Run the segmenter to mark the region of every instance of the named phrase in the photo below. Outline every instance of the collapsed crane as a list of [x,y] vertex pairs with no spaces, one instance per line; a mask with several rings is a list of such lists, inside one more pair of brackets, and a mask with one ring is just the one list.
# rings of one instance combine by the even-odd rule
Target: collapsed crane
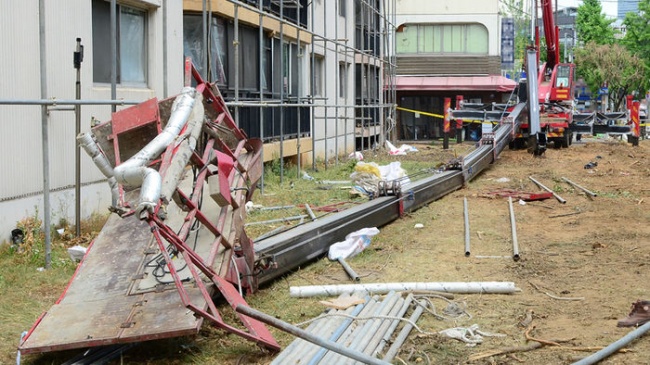
[[[546,61],[540,64],[540,45],[539,27],[535,27],[535,43],[526,49],[524,64],[527,78],[522,78],[518,86],[517,101],[512,101],[504,105],[475,105],[459,102],[456,110],[451,111],[451,120],[476,120],[486,123],[494,122],[517,103],[527,103],[528,120],[522,122],[510,144],[510,148],[526,148],[535,155],[542,155],[550,142],[556,148],[565,148],[571,145],[575,134],[595,135],[603,133],[618,135],[627,135],[628,139],[633,145],[637,145],[640,136],[639,123],[639,102],[628,97],[627,112],[603,112],[579,113],[575,111],[575,101],[574,97],[575,63],[560,62],[559,29],[555,23],[551,0],[541,0],[542,18],[546,47]],[[492,137],[488,134],[487,142]]]

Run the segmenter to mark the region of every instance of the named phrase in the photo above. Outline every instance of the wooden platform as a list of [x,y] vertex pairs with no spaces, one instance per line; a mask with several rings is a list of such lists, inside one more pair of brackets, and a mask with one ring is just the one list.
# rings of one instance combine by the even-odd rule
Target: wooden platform
[[[193,312],[184,307],[169,274],[156,278],[152,262],[160,253],[148,224],[131,216],[123,218],[113,213],[89,249],[66,290],[59,299],[34,326],[19,348],[23,354],[46,352],[149,340],[196,334],[204,319],[195,317]],[[188,238],[198,254],[205,259],[209,256],[216,237],[206,229],[199,227]],[[175,263],[181,277],[189,279],[184,285],[193,304],[201,308],[208,306],[199,291],[194,285],[181,257]],[[172,228],[180,227],[185,217],[182,211],[173,202],[169,207],[167,223]],[[207,211],[212,213],[215,220],[220,209],[206,192],[204,202]],[[224,252],[222,248],[212,263],[223,262]]]

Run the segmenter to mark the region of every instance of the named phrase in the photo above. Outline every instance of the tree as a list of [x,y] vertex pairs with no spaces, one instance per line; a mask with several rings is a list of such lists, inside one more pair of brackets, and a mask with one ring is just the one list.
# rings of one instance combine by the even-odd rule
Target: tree
[[585,80],[593,95],[596,95],[603,85],[607,85],[611,104],[615,108],[611,110],[621,110],[625,96],[641,89],[645,79],[645,74],[642,60],[633,54],[620,44],[598,44],[594,42],[589,42],[582,48],[576,50],[576,59],[577,71]]
[[584,0],[583,4],[578,7],[576,19],[576,30],[578,40],[584,44],[592,42],[599,44],[611,44],[615,42],[614,34],[614,30],[610,25],[615,21],[606,18],[602,10],[602,6],[600,0]]
[[628,13],[624,21],[626,28],[626,33],[623,39],[623,43],[630,52],[643,60],[644,67],[645,81],[642,86],[643,95],[650,87],[650,47],[648,47],[650,40],[650,27],[647,26],[650,24],[650,0],[641,0],[639,3],[639,13]]

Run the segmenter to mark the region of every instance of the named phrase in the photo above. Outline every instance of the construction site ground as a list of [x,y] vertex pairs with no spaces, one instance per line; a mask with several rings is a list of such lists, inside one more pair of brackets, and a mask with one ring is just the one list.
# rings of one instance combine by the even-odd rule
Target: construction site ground
[[[399,357],[408,364],[461,364],[490,351],[531,345],[525,335],[545,341],[559,342],[563,346],[548,345],[529,351],[479,359],[473,363],[567,364],[588,355],[629,333],[631,328],[616,328],[617,321],[627,316],[632,302],[638,299],[649,299],[647,262],[650,258],[650,230],[649,221],[650,187],[647,183],[650,174],[649,141],[642,141],[637,147],[615,138],[585,138],[567,149],[549,149],[540,159],[522,150],[505,150],[497,162],[463,188],[381,229],[367,250],[348,261],[366,283],[389,282],[435,282],[512,281],[522,291],[511,295],[482,294],[456,295],[454,301],[465,306],[468,314],[456,320],[441,320],[426,314],[418,322],[425,333],[414,333],[403,347]],[[339,264],[325,258],[276,283],[263,296],[270,299],[287,296],[289,286],[350,283]],[[485,194],[504,189],[525,192],[543,192],[529,179],[529,175],[556,192],[567,201],[563,205],[555,199],[529,202],[522,206],[515,198],[514,204],[520,260],[514,262],[508,198],[486,198]],[[482,344],[470,347],[461,342],[434,333],[452,327],[467,327],[476,323],[482,331],[504,334],[506,337],[485,337]],[[446,152],[437,141],[434,145],[416,145],[418,152],[392,158],[400,160],[447,161],[465,148],[452,144]],[[649,364],[650,338],[645,337],[627,346],[630,352],[613,355],[603,364]],[[299,304],[300,315],[283,313],[279,307],[272,313],[299,322],[316,315],[311,308],[319,301],[315,298],[293,299]],[[468,198],[471,256],[465,257],[463,207],[463,197]],[[562,176],[596,193],[598,197],[592,198],[563,181]],[[447,304],[443,301],[434,302],[440,315]],[[576,351],[571,348],[591,348],[586,351]],[[532,313],[530,323],[526,319],[527,313]],[[589,162],[596,167],[584,168]]]
[[[534,157],[523,150],[505,150],[496,162],[464,187],[380,229],[368,249],[347,261],[361,277],[361,283],[406,282],[457,282],[502,281],[513,282],[522,291],[512,294],[456,294],[452,300],[467,312],[458,318],[443,320],[426,313],[417,321],[422,333],[414,331],[404,345],[394,364],[568,364],[618,340],[633,329],[616,327],[618,320],[628,316],[631,303],[639,299],[650,299],[648,263],[650,259],[650,187],[647,183],[650,172],[650,142],[643,139],[638,147],[613,138],[585,138],[566,149],[550,149],[541,157]],[[251,343],[204,324],[199,336],[149,342],[127,352],[115,364],[269,364],[274,358]],[[317,316],[325,309],[319,302],[322,298],[291,298],[288,291],[291,286],[351,283],[338,263],[322,258],[262,288],[260,292],[245,298],[251,306],[290,323],[299,323]],[[0,357],[0,364],[15,361],[15,346],[7,345],[18,338],[20,330],[31,325],[41,311],[46,310],[66,284],[62,282],[43,289],[31,288],[29,303],[4,302],[1,307],[12,313],[25,304],[33,314],[11,322],[11,328],[2,328],[3,346],[9,353]],[[440,141],[430,144],[412,144],[419,150],[403,156],[387,156],[386,150],[364,154],[366,162],[409,161],[436,164],[468,152],[470,141],[443,151]],[[563,205],[555,199],[514,204],[520,260],[514,261],[508,198],[488,197],[489,193],[506,189],[528,193],[543,192],[530,180],[529,175],[555,191],[567,202]],[[264,195],[256,193],[253,202],[266,206],[309,202],[314,182],[296,178],[294,188],[268,186]],[[625,347],[630,351],[610,356],[602,364],[649,364],[650,340],[646,335]],[[483,342],[474,346],[440,335],[439,331],[453,327],[468,327],[475,324],[483,331],[505,335],[501,337],[484,337]],[[58,363],[67,354],[30,355],[23,358],[23,364]],[[465,256],[463,198],[467,198],[470,227],[470,257]],[[295,338],[272,327],[272,333],[284,348]],[[592,198],[563,181],[562,176],[596,193],[597,197]],[[438,314],[443,315],[448,302],[432,297]],[[506,349],[514,350],[509,354],[487,356]],[[225,308],[223,313],[226,318],[234,316]],[[323,206],[329,202],[312,202]]]

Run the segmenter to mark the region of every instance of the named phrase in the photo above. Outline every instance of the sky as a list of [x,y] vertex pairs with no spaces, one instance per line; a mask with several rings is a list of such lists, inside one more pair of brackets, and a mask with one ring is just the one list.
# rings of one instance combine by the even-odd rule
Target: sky
[[[616,18],[617,12],[617,6],[618,0],[600,0],[604,13],[608,16],[612,18]],[[583,1],[577,0],[557,0],[558,8],[571,7],[577,7],[581,5]],[[551,0],[554,2],[555,4],[555,0]]]

